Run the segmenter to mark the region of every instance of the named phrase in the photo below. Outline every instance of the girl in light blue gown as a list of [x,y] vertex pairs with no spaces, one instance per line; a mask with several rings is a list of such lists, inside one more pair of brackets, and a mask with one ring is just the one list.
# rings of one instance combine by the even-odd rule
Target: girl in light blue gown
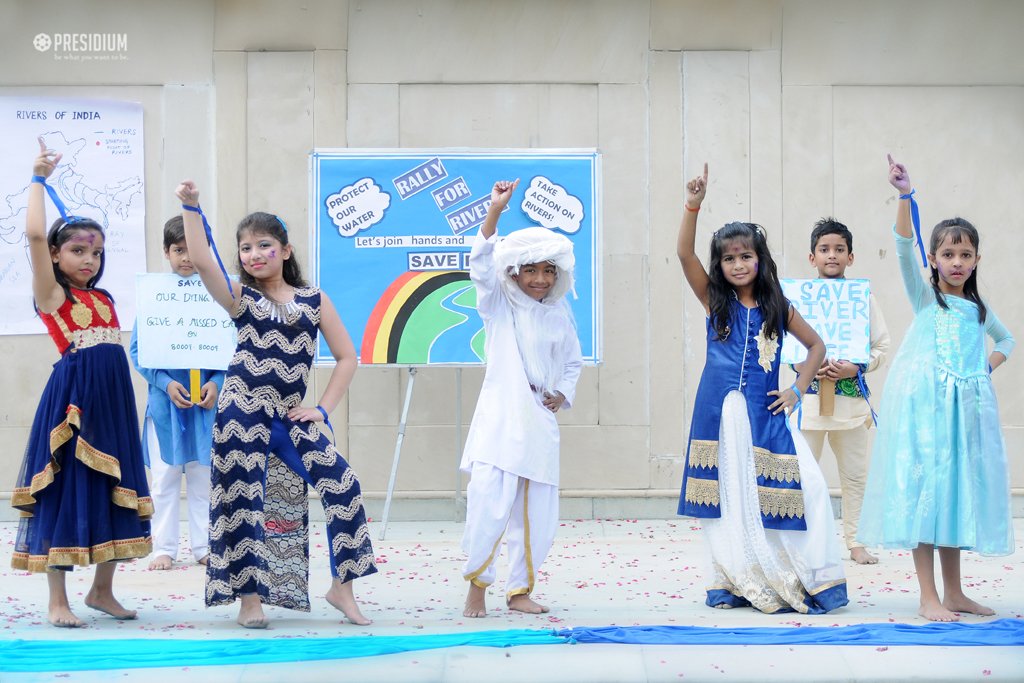
[[[942,221],[933,230],[929,244],[930,286],[923,280],[915,262],[912,226],[912,187],[906,168],[889,158],[889,181],[900,193],[895,232],[897,252],[902,278],[916,315],[889,372],[883,399],[879,431],[875,442],[858,539],[867,545],[912,549],[921,594],[919,614],[932,621],[957,621],[957,611],[990,616],[994,611],[964,596],[960,579],[960,550],[971,550],[986,555],[1006,555],[1014,550],[1007,462],[990,372],[1006,361],[1015,340],[977,293],[978,233],[974,226],[960,217]],[[934,578],[934,547],[938,546],[945,597],[939,598]],[[995,349],[986,357],[986,333],[994,339]]]

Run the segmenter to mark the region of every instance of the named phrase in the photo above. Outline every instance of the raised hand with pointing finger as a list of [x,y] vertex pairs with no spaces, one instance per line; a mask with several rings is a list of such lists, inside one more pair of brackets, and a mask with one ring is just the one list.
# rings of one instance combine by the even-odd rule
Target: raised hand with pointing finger
[[700,208],[702,202],[706,194],[708,178],[708,165],[705,161],[702,175],[696,177],[687,183],[686,188],[687,192],[686,207],[692,211]]
[[887,157],[889,167],[889,172],[888,177],[890,184],[902,194],[908,194],[912,189],[909,174],[905,166],[894,161],[890,153]]

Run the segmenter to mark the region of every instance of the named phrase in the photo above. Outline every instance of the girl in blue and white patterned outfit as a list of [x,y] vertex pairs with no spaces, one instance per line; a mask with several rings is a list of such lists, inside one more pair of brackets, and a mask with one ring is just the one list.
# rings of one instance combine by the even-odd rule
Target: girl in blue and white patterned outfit
[[[238,330],[238,344],[219,398],[213,436],[210,545],[206,597],[208,607],[242,600],[237,623],[247,628],[266,628],[263,603],[308,611],[308,522],[306,484],[316,487],[325,509],[333,581],[325,599],[355,624],[370,624],[355,601],[351,581],[377,571],[356,475],[319,428],[347,390],[356,367],[355,347],[330,299],[318,289],[305,285],[282,221],[273,214],[257,212],[244,217],[236,231],[241,284],[229,280],[208,245],[210,234],[198,206],[199,193],[194,183],[187,181],[178,186],[189,253],[210,295],[231,314]],[[303,407],[318,332],[323,335],[337,362],[317,407]]]
[[823,341],[784,297],[762,227],[749,223],[728,223],[714,233],[707,271],[694,252],[697,217],[707,189],[707,164],[703,173],[689,182],[677,247],[684,276],[706,313],[707,358],[695,400],[678,514],[699,518],[712,561],[705,604],[720,608],[750,606],[767,613],[794,611],[818,615],[848,604],[847,588],[825,479],[800,432],[791,432],[786,417],[796,406],[815,374],[805,369],[790,388],[779,388],[781,337],[787,331],[808,349],[806,368],[818,368],[826,353]]
[[[963,595],[960,577],[960,550],[972,550],[987,555],[1007,555],[1014,549],[1007,462],[990,372],[1006,361],[1015,341],[978,294],[979,231],[962,217],[941,221],[932,231],[929,248],[930,284],[924,282],[914,259],[912,187],[906,167],[889,159],[889,181],[900,193],[895,229],[896,247],[901,273],[915,316],[888,375],[881,408],[883,417],[875,443],[858,538],[867,545],[912,549],[921,594],[919,614],[932,621],[957,621],[961,612],[992,616],[993,610]],[[934,549],[938,547],[945,595],[940,601],[934,577]],[[986,356],[986,333],[995,341],[994,350]]]

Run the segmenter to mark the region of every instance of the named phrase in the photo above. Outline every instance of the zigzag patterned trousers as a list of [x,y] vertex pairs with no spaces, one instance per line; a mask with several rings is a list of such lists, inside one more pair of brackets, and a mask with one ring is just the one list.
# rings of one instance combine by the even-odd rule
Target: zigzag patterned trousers
[[[219,415],[214,434],[210,520],[210,561],[207,568],[207,606],[230,604],[241,594],[258,593],[264,603],[308,611],[308,502],[306,484],[313,486],[320,495],[325,512],[330,550],[332,575],[344,582],[377,572],[358,481],[353,470],[314,423],[296,423],[274,417],[269,426],[261,420],[246,430],[238,419],[221,420]],[[252,416],[240,415],[247,423]]]

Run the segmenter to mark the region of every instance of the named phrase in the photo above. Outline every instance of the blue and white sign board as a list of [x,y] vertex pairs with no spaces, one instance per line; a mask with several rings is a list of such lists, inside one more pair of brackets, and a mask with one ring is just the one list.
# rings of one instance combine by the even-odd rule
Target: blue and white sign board
[[[815,330],[825,343],[827,358],[847,360],[854,363],[868,363],[870,356],[870,282],[865,279],[780,279],[783,291],[799,313]],[[788,333],[783,342],[781,361],[789,364],[802,362],[807,356],[806,348]]]
[[[498,224],[499,236],[527,227],[541,226],[564,234],[574,243],[577,299],[570,296],[585,362],[596,365],[601,359],[600,155],[594,150],[383,150],[314,150],[310,159],[312,280],[331,297],[352,337],[362,364],[417,366],[434,365],[477,365],[485,363],[483,325],[475,309],[476,294],[468,273],[468,257],[474,239],[486,215],[493,184],[498,180],[521,180]],[[334,363],[322,337],[315,357],[318,364]]]
[[137,274],[136,279],[137,340],[139,365],[146,368],[226,370],[234,353],[236,345],[236,327],[228,314],[207,292],[198,274],[185,278],[172,273]]

